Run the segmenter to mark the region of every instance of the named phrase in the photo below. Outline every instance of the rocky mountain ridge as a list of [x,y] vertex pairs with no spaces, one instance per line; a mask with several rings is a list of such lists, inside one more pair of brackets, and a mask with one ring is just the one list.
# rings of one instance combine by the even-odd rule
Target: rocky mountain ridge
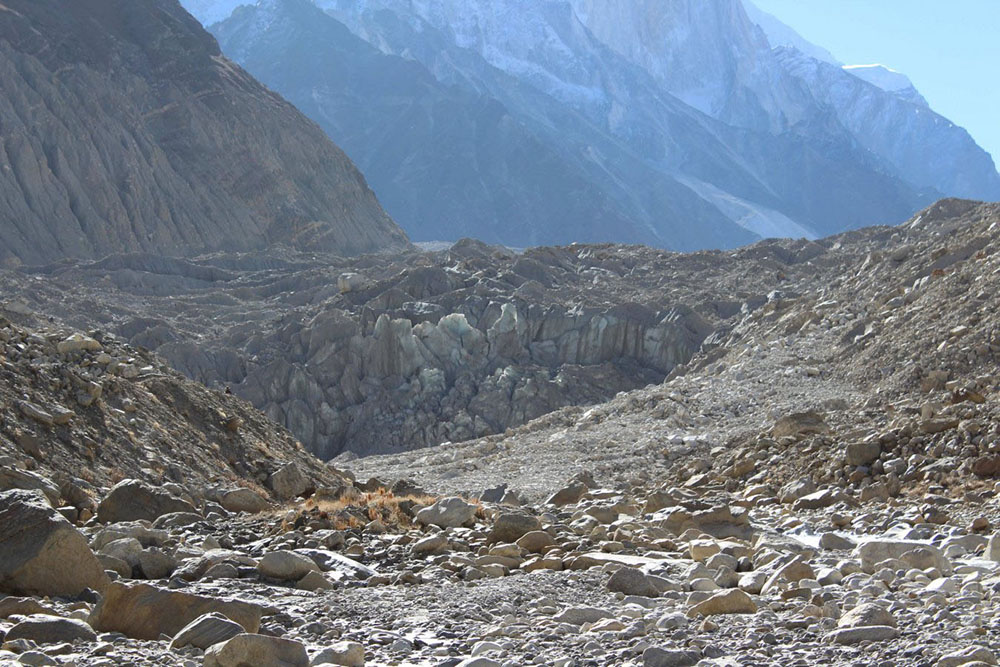
[[171,255],[188,255],[218,249],[256,249],[275,244],[349,254],[405,246],[406,238],[388,217],[351,161],[311,122],[220,54],[217,43],[175,1],[121,2],[109,0],[74,2],[11,0],[0,13],[0,75],[5,93],[0,104],[4,151],[0,151],[0,264],[43,264],[69,257],[96,259],[113,252],[140,251]]
[[[225,51],[301,107],[358,161],[393,215],[418,240],[451,240],[466,236],[517,247],[571,242],[635,242],[681,250],[737,246],[757,237],[817,237],[864,225],[904,219],[943,194],[990,199],[1000,197],[1000,177],[988,155],[964,132],[911,97],[882,88],[835,65],[772,46],[737,2],[632,4],[626,9],[611,3],[556,0],[540,3],[328,1],[248,3],[211,27]],[[228,4],[190,7],[208,21],[232,6]],[[422,199],[412,193],[430,189],[448,196]]]
[[165,261],[150,256],[115,256],[96,263],[66,263],[33,272],[8,273],[0,277],[4,290],[20,295],[16,307],[52,313],[73,325],[96,322],[134,344],[153,350],[190,377],[214,387],[228,387],[295,433],[312,452],[327,459],[347,450],[360,454],[383,453],[500,433],[560,407],[606,401],[618,392],[658,383],[679,365],[687,363],[713,332],[735,323],[743,311],[763,307],[771,291],[792,285],[817,287],[856,260],[850,251],[830,251],[831,242],[773,241],[726,253],[716,251],[682,255],[638,247],[580,246],[532,249],[520,254],[466,240],[442,252],[376,256],[353,260],[297,255],[208,256],[195,262]]

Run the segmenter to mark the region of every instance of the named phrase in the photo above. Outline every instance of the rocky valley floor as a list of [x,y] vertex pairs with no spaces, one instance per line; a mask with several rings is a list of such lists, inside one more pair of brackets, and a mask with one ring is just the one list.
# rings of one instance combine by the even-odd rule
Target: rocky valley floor
[[[1000,303],[1000,208],[947,200],[897,228],[873,228],[810,244],[770,243],[718,256],[716,266],[695,270],[705,255],[643,258],[643,276],[606,291],[580,247],[537,293],[544,301],[572,283],[573,298],[604,314],[628,285],[658,313],[683,303],[711,329],[682,362],[599,403],[553,405],[543,415],[462,441],[361,459],[347,453],[323,465],[241,399],[187,380],[133,341],[84,327],[83,298],[57,295],[58,280],[5,273],[0,352],[4,376],[0,440],[0,592],[0,664],[363,665],[992,665],[1000,655],[1000,406]],[[471,313],[468,293],[441,292],[440,306]],[[632,262],[646,251],[605,248],[602,262]],[[124,292],[83,289],[99,311]],[[400,271],[361,267],[371,285]],[[54,323],[39,317],[45,303],[59,303]],[[673,278],[688,276],[688,286],[656,276],[655,261]],[[657,303],[648,295],[670,285],[670,294]],[[427,263],[452,263],[455,257],[433,254]],[[699,301],[695,276],[710,283]],[[354,291],[333,296],[342,306]]]

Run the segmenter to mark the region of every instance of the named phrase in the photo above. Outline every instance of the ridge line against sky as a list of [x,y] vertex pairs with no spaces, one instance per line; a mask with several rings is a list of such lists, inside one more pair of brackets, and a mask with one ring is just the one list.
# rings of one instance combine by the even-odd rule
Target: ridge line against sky
[[757,6],[787,24],[807,40],[830,51],[837,59],[849,65],[879,63],[907,75],[934,110],[969,131],[973,138],[1000,164],[1000,40],[996,37],[1000,22],[1000,0],[822,0],[752,0]]

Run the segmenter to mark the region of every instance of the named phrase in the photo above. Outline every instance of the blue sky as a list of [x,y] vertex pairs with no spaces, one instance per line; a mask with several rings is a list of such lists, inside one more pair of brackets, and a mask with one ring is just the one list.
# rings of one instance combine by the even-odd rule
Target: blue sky
[[1000,0],[753,0],[757,6],[788,24],[808,40],[825,48],[845,64],[882,64],[907,74],[935,110],[968,130],[977,142],[994,156],[994,162],[1000,162]]

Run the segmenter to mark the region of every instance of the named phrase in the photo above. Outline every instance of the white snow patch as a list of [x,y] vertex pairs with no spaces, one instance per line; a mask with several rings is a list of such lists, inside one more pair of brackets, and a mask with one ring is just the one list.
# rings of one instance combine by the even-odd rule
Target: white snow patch
[[882,64],[869,64],[867,65],[846,65],[842,68],[849,73],[878,87],[888,92],[896,92],[913,88],[911,80],[904,74]]
[[735,223],[762,238],[804,238],[812,240],[819,238],[817,234],[806,226],[771,208],[743,199],[724,191],[709,183],[691,177],[677,176],[678,180],[698,194],[701,198],[713,205]]

